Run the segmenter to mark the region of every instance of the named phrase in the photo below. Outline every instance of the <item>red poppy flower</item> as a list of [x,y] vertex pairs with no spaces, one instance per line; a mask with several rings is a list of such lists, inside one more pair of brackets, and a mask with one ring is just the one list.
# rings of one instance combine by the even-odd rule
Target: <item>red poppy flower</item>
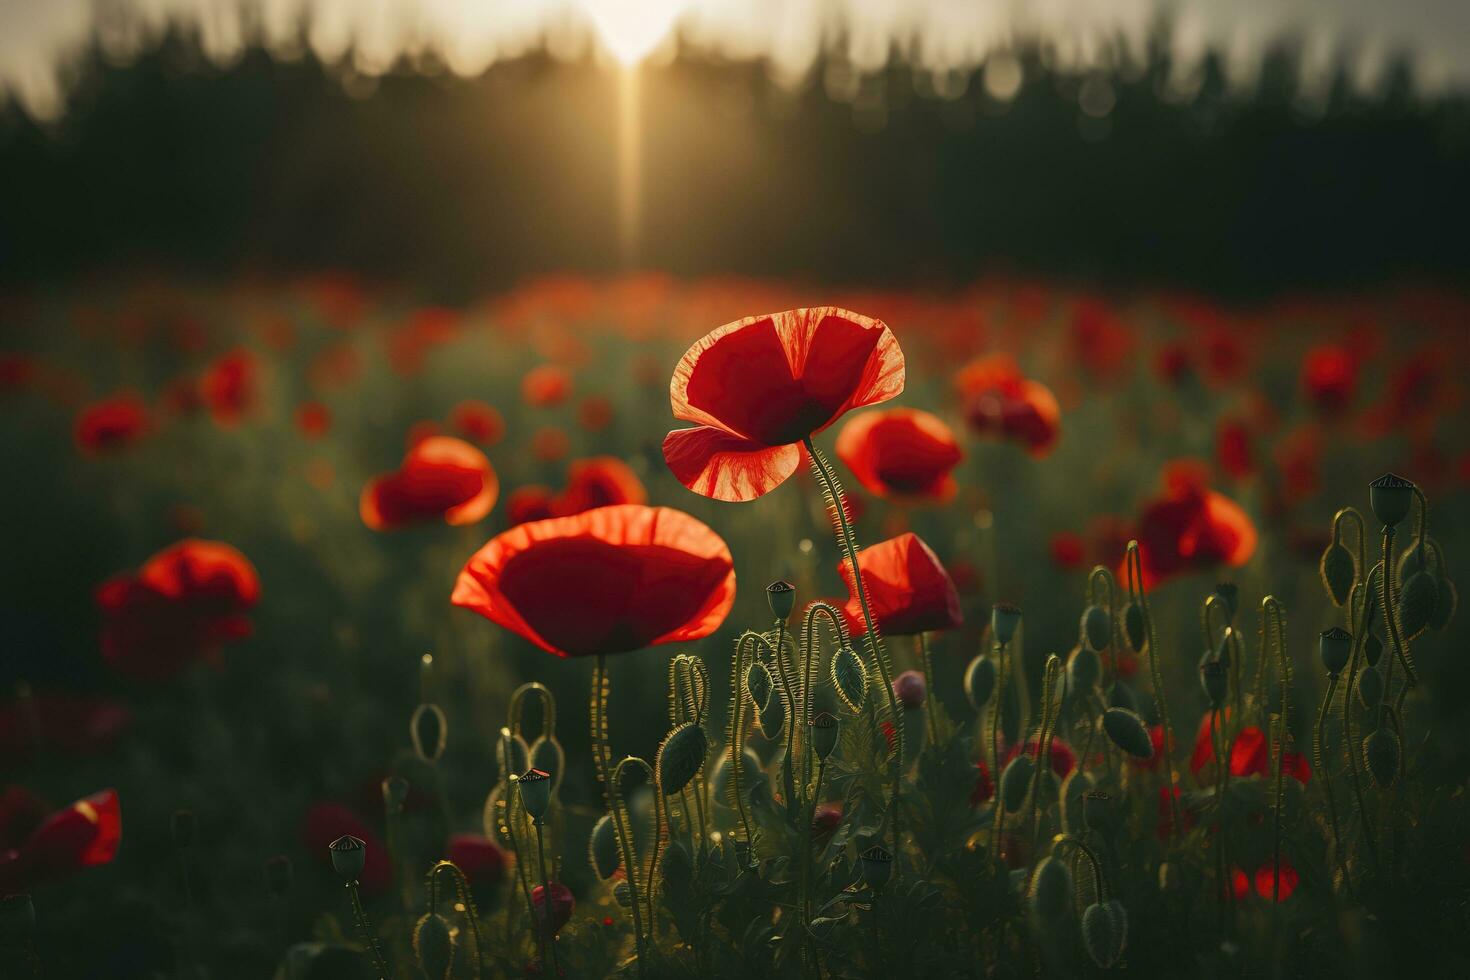
[[877,496],[904,499],[943,501],[951,499],[958,488],[951,472],[961,459],[961,452],[951,429],[935,415],[920,410],[899,407],[861,413],[845,423],[838,435],[835,446],[836,454],[849,468],[863,487]]
[[137,573],[120,573],[99,586],[94,597],[104,619],[101,641],[103,657],[121,672],[140,679],[162,680],[196,660],[214,656],[222,643],[248,636],[252,627],[245,613],[259,601],[261,587],[255,569],[244,555],[226,543],[188,538],[152,556]]
[[1221,564],[1237,567],[1245,563],[1255,551],[1258,536],[1255,527],[1240,507],[1231,500],[1207,487],[1203,465],[1180,460],[1165,469],[1165,492],[1146,505],[1135,532],[1140,545],[1144,584],[1150,587],[1176,574],[1209,568]]
[[567,516],[599,507],[622,504],[644,504],[647,500],[646,490],[635,472],[622,460],[609,456],[602,456],[574,461],[570,468],[568,487],[551,505],[554,516]]
[[447,850],[447,858],[459,867],[472,886],[493,886],[499,884],[506,872],[507,860],[503,850],[493,840],[477,834],[456,834],[449,839]]
[[1115,375],[1126,365],[1133,346],[1133,334],[1109,305],[1099,298],[1089,297],[1078,302],[1074,310],[1071,335],[1074,353],[1091,374],[1104,377]]
[[1072,532],[1056,532],[1049,541],[1049,552],[1054,563],[1059,568],[1066,570],[1079,569],[1085,558],[1085,545],[1081,536]]
[[77,417],[74,432],[77,446],[86,452],[93,453],[123,448],[139,441],[149,430],[149,417],[146,405],[136,392],[126,391],[83,408]]
[[255,355],[243,349],[237,349],[220,358],[207,368],[199,383],[200,394],[215,421],[222,426],[234,426],[252,411],[258,398],[259,368]]
[[312,856],[326,865],[330,865],[329,844],[341,836],[350,835],[363,841],[365,845],[364,867],[359,877],[359,884],[363,893],[370,895],[381,893],[387,889],[392,879],[392,864],[387,850],[375,832],[348,807],[340,804],[324,802],[313,805],[303,817],[301,835],[303,843]]
[[976,773],[976,781],[968,801],[972,807],[978,807],[992,799],[995,794],[995,786],[988,767],[984,760],[980,760],[975,763]]
[[846,412],[893,398],[904,389],[904,357],[890,329],[880,321],[833,307],[818,307],[750,317],[721,326],[692,345],[677,365],[669,388],[674,417],[697,424],[692,428],[670,431],[663,444],[665,460],[676,477],[689,489],[717,500],[742,501],[758,498],[788,479],[801,463],[800,441],[828,427]]
[[555,496],[549,487],[538,485],[527,485],[516,489],[507,497],[506,508],[508,522],[512,526],[533,521],[543,520],[555,516],[552,508]]
[[[858,566],[865,585],[870,611],[881,631],[893,635],[907,635],[957,628],[963,621],[958,593],[954,583],[934,552],[915,534],[909,532],[881,542],[858,553]],[[839,569],[851,595],[844,610],[854,635],[866,634],[866,626],[849,563],[844,559]]]
[[557,656],[572,657],[625,652],[653,645],[697,639],[711,634],[722,624],[734,601],[735,577],[732,557],[723,540],[704,524],[677,510],[622,504],[516,526],[494,538],[469,559],[459,577],[451,602],[474,610]]
[[85,755],[103,751],[116,743],[133,721],[132,711],[122,703],[94,696],[59,692],[36,692],[25,699],[15,697],[0,707],[0,769],[15,769],[41,749],[73,755]]
[[1303,360],[1301,372],[1301,384],[1308,401],[1324,414],[1335,414],[1347,409],[1353,401],[1357,385],[1358,365],[1352,351],[1342,345],[1325,344],[1309,349]]
[[26,891],[41,882],[66,876],[87,867],[110,863],[116,854],[122,834],[120,806],[115,789],[107,789],[80,800],[44,819],[20,846],[0,853],[0,893]]
[[[1049,757],[1054,774],[1060,779],[1065,779],[1076,766],[1076,755],[1070,745],[1060,738],[1052,738]],[[1001,768],[1003,772],[1006,765],[1023,751],[1029,756],[1035,757],[1040,748],[1040,742],[1034,737],[1025,742],[1010,745],[1003,754]]]
[[[1299,882],[1299,872],[1284,859],[1282,859],[1278,876],[1274,862],[1265,864],[1258,868],[1254,876],[1255,893],[1261,898],[1270,901],[1273,896],[1273,892],[1277,892],[1279,901],[1286,901],[1295,890]],[[1279,876],[1279,891],[1275,885]]]
[[1228,477],[1238,480],[1247,477],[1254,471],[1254,467],[1250,433],[1244,424],[1237,420],[1222,420],[1217,428],[1216,435],[1216,458],[1219,468]]
[[493,445],[501,440],[505,431],[505,423],[500,413],[492,406],[485,402],[477,400],[465,400],[457,404],[451,412],[450,424],[462,438],[486,446]]
[[318,440],[329,431],[331,426],[331,412],[326,406],[318,402],[304,402],[298,408],[296,414],[296,421],[297,427],[304,437],[310,440]]
[[966,366],[957,376],[956,384],[966,403],[965,414],[970,427],[980,435],[1000,438],[1019,443],[1032,455],[1039,458],[1050,452],[1059,436],[1060,407],[1052,391],[1041,383],[1023,377],[1013,359],[1005,355],[991,355]]
[[[1214,713],[1208,710],[1201,719],[1190,760],[1190,772],[1197,774],[1206,766],[1214,762],[1213,727]],[[1232,710],[1227,706],[1222,713],[1227,725]]]
[[527,405],[538,407],[550,407],[564,403],[571,394],[572,386],[571,377],[565,369],[556,365],[543,365],[532,369],[523,376],[521,389],[523,399]]
[[425,521],[440,520],[455,526],[477,523],[490,512],[498,496],[499,484],[495,472],[482,452],[470,444],[450,437],[435,436],[426,439],[409,450],[398,470],[373,478],[363,489],[360,499],[360,513],[365,525],[374,530],[390,530]]
[[[1238,733],[1230,751],[1230,767],[1232,776],[1243,777],[1257,775],[1268,777],[1272,775],[1269,743],[1264,731],[1254,726],[1247,726]],[[1283,769],[1286,774],[1304,785],[1311,779],[1311,765],[1304,755],[1287,750],[1283,754]]]

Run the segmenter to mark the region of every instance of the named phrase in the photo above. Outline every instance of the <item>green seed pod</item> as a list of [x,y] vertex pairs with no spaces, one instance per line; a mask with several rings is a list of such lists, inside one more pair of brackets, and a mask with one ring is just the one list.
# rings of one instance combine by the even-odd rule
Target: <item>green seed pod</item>
[[862,659],[851,646],[842,646],[832,658],[830,674],[833,686],[845,706],[854,713],[861,712],[864,705],[868,683],[867,669]]
[[672,730],[660,745],[654,761],[658,782],[664,793],[669,795],[676,794],[687,786],[704,764],[708,751],[708,741],[703,727],[690,721]]
[[630,884],[625,880],[620,880],[616,885],[613,892],[615,900],[619,906],[626,908],[630,908],[632,904],[632,894]]
[[1105,970],[1114,966],[1121,958],[1126,945],[1128,925],[1126,912],[1122,904],[1114,898],[1089,906],[1083,913],[1081,930],[1084,945],[1089,955],[1098,967]]
[[839,723],[837,718],[828,712],[819,712],[810,722],[810,734],[812,747],[821,761],[825,762],[837,746],[839,733]]
[[23,948],[30,943],[35,932],[36,920],[34,905],[31,895],[21,893],[0,896],[0,947],[12,947]]
[[1064,862],[1048,855],[1039,862],[1032,876],[1028,896],[1031,911],[1042,921],[1055,921],[1065,914],[1071,899],[1072,887],[1072,877]]
[[774,616],[782,622],[788,621],[794,609],[796,598],[796,590],[795,586],[783,580],[778,580],[767,587],[767,597],[770,608]]
[[1334,676],[1340,673],[1346,666],[1350,658],[1353,638],[1349,632],[1338,626],[1321,632],[1319,639],[1319,656],[1328,674]]
[[1221,603],[1225,616],[1225,620],[1227,624],[1233,623],[1234,618],[1238,611],[1239,603],[1239,588],[1234,582],[1217,582],[1213,594]]
[[1438,586],[1435,576],[1427,570],[1421,570],[1412,574],[1404,584],[1399,606],[1400,620],[1405,640],[1413,639],[1425,629],[1433,618],[1438,599]]
[[1383,676],[1376,668],[1370,667],[1360,672],[1358,676],[1358,692],[1360,700],[1365,707],[1372,708],[1381,703],[1383,696]]
[[345,835],[333,841],[329,846],[331,862],[336,873],[345,881],[352,882],[359,878],[364,867],[366,850],[364,841],[350,835]]
[[1369,484],[1370,496],[1370,506],[1377,520],[1386,528],[1392,528],[1401,523],[1408,514],[1414,495],[1414,483],[1390,473],[1382,476]]
[[589,836],[588,847],[589,863],[600,880],[608,880],[619,867],[621,861],[613,818],[610,814],[604,814],[596,822]]
[[1153,754],[1153,746],[1148,729],[1142,718],[1135,712],[1120,708],[1110,708],[1103,714],[1103,726],[1106,733],[1116,746],[1128,754],[1140,759],[1150,759]]
[[968,665],[964,678],[964,692],[972,707],[978,711],[988,704],[994,692],[997,672],[994,660],[985,654],[979,654]]
[[769,699],[766,707],[759,712],[757,720],[762,734],[768,739],[774,740],[780,736],[786,720],[786,704],[784,698],[778,694],[773,694]]
[[1085,829],[1108,835],[1118,828],[1119,809],[1113,797],[1105,791],[1093,788],[1082,795],[1082,816]]
[[671,840],[660,860],[660,870],[664,880],[664,884],[670,895],[687,895],[693,878],[693,867],[691,855],[687,847],[681,841]]
[[1199,671],[1202,687],[1206,695],[1209,705],[1213,708],[1218,708],[1222,706],[1227,696],[1229,676],[1224,664],[1214,658],[1199,664]]
[[1334,542],[1324,551],[1319,564],[1320,575],[1327,593],[1335,605],[1342,606],[1347,602],[1356,576],[1356,566],[1350,551],[1340,542]]
[[1086,646],[1082,646],[1073,650],[1067,661],[1067,690],[1069,697],[1091,690],[1100,680],[1102,673],[1101,659],[1097,650]]
[[285,854],[279,854],[268,859],[265,863],[266,881],[268,889],[272,896],[278,899],[283,898],[290,890],[293,882],[294,872],[291,860]]
[[1147,633],[1145,617],[1141,605],[1137,602],[1130,602],[1124,609],[1124,623],[1125,633],[1132,651],[1136,653],[1141,653],[1147,641]]
[[872,891],[879,894],[891,879],[893,859],[892,854],[880,845],[875,844],[862,852],[860,856],[861,869],[864,880]]
[[1066,829],[1073,834],[1079,834],[1085,830],[1084,798],[1087,793],[1091,792],[1094,784],[1091,775],[1079,767],[1075,767],[1062,784],[1060,793],[1062,801],[1062,816]]
[[520,776],[517,785],[525,811],[538,823],[542,821],[550,807],[552,788],[552,780],[550,774],[542,770],[532,768]]
[[1022,613],[1020,607],[1007,601],[993,605],[991,623],[992,632],[998,643],[1007,644],[1012,640],[1022,620]]
[[553,794],[559,789],[565,767],[565,754],[561,745],[554,735],[538,737],[529,749],[529,767],[547,772],[552,778],[551,790]]
[[1397,779],[1400,762],[1400,745],[1398,737],[1388,727],[1380,727],[1363,739],[1363,759],[1377,787],[1386,789],[1392,786]]
[[1107,610],[1098,605],[1090,605],[1084,611],[1081,622],[1083,635],[1089,647],[1096,652],[1106,649],[1111,645],[1111,619]]
[[186,849],[194,842],[197,831],[197,822],[192,811],[185,809],[180,809],[173,814],[171,820],[171,835],[175,848]]
[[1023,804],[1031,782],[1034,770],[1034,764],[1030,756],[1023,753],[1015,757],[1005,768],[1002,774],[1000,788],[1001,800],[1007,812],[1016,812]]
[[454,941],[448,924],[443,917],[431,912],[421,917],[413,930],[412,944],[420,966],[428,980],[448,980],[454,954]]
[[763,712],[769,704],[774,688],[773,680],[769,670],[762,662],[756,661],[751,664],[747,670],[745,678],[745,688],[758,711]]
[[410,728],[411,741],[416,755],[422,760],[428,762],[437,762],[444,752],[447,741],[447,719],[443,711],[435,704],[420,703],[411,717]]
[[1383,639],[1370,631],[1364,639],[1363,648],[1365,659],[1369,667],[1376,667],[1380,660],[1384,649]]
[[1439,587],[1438,595],[1433,614],[1429,622],[1429,628],[1437,632],[1445,630],[1452,619],[1456,610],[1458,599],[1457,590],[1453,582],[1447,578],[1441,578],[1438,583]]

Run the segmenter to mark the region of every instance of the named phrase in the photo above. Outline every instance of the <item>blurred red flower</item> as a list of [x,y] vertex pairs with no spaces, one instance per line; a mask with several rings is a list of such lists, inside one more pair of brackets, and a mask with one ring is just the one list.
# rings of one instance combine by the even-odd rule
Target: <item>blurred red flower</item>
[[199,382],[200,395],[216,423],[227,427],[234,426],[253,411],[258,398],[259,376],[259,364],[255,355],[245,349],[236,349],[218,359],[206,369]]
[[1188,377],[1193,369],[1192,359],[1188,346],[1177,341],[1164,344],[1158,350],[1155,361],[1155,371],[1161,381],[1171,385],[1178,385]]
[[1076,569],[1083,564],[1085,557],[1085,545],[1081,536],[1073,532],[1062,531],[1052,535],[1049,544],[1049,552],[1056,567],[1066,570]]
[[493,840],[477,834],[456,834],[449,839],[446,858],[458,866],[472,886],[495,886],[503,880],[508,862],[504,852]]
[[[1076,766],[1076,755],[1070,745],[1060,738],[1052,738],[1049,758],[1053,772],[1060,779],[1065,779]],[[1003,773],[1005,767],[1023,751],[1029,756],[1035,757],[1041,746],[1037,738],[1033,737],[1024,742],[1010,745],[1002,755],[1001,769]]]
[[[538,921],[546,922],[550,934],[554,936],[565,926],[572,916],[575,906],[575,899],[569,888],[560,882],[552,881],[546,886],[536,885],[532,891],[532,904]],[[549,913],[544,910],[548,890],[550,898],[550,909]]]
[[[0,841],[0,893],[29,891],[35,884],[69,875],[86,867],[110,863],[116,855],[122,833],[120,804],[115,790],[107,789],[77,801],[41,820],[21,842]],[[7,836],[20,828],[20,822],[7,812],[3,831]],[[15,804],[9,791],[0,800],[0,811]]]
[[364,865],[358,881],[363,894],[373,895],[384,892],[392,881],[392,863],[387,850],[376,833],[348,807],[337,803],[324,802],[313,805],[304,815],[301,827],[302,842],[314,859],[327,866],[331,864],[329,848],[331,842],[345,835],[352,835],[365,843]]
[[566,516],[604,506],[623,504],[643,504],[647,502],[647,494],[642,482],[629,465],[616,457],[600,456],[575,461],[571,464],[567,489],[552,502],[551,509],[554,516]]
[[329,409],[321,403],[312,401],[303,403],[298,406],[296,413],[296,423],[298,429],[304,437],[310,440],[318,440],[330,430],[332,418]]
[[513,526],[519,524],[546,519],[555,516],[551,507],[555,496],[550,488],[542,485],[527,485],[516,489],[507,497],[506,508],[508,523]]
[[492,539],[468,560],[453,591],[452,603],[475,611],[555,655],[569,657],[626,652],[648,646],[703,638],[721,626],[734,601],[735,579],[733,561],[726,543],[703,523],[679,511],[631,504],[593,509],[580,514],[518,525]]
[[56,691],[38,691],[26,697],[12,698],[0,707],[0,769],[15,769],[42,749],[49,753],[59,752],[71,755],[86,755],[106,750],[117,742],[133,722],[133,713],[126,704],[96,696]]
[[465,400],[458,403],[451,411],[450,424],[460,437],[484,446],[491,446],[497,443],[503,438],[505,431],[505,424],[502,416],[494,407],[483,401],[477,400]]
[[1275,446],[1273,455],[1280,474],[1280,490],[1284,504],[1289,506],[1314,496],[1320,488],[1321,466],[1324,446],[1322,432],[1316,424],[1302,426],[1285,435]]
[[1134,336],[1113,309],[1102,298],[1088,297],[1078,301],[1074,308],[1071,329],[1071,340],[1073,352],[1089,373],[1099,377],[1116,376],[1126,366],[1134,344]]
[[392,530],[416,523],[441,520],[455,526],[477,523],[489,513],[497,499],[499,488],[497,476],[484,454],[466,442],[446,436],[432,436],[411,448],[398,469],[370,480],[364,487],[360,497],[360,512],[363,522],[374,531]]
[[1322,344],[1309,349],[1304,356],[1301,371],[1301,384],[1308,401],[1321,412],[1328,415],[1340,413],[1351,406],[1356,392],[1358,372],[1357,360],[1351,350],[1339,344]]
[[122,572],[97,587],[95,601],[104,618],[101,639],[103,657],[118,671],[138,679],[155,680],[170,676],[196,660],[216,655],[220,644],[250,635],[251,625],[245,613],[260,600],[260,583],[255,569],[244,555],[228,544],[200,539],[185,539],[152,556],[136,573]]
[[801,462],[800,441],[826,428],[848,411],[891,399],[904,389],[904,357],[890,329],[880,321],[833,307],[818,307],[750,317],[717,328],[691,346],[676,367],[670,387],[673,415],[696,426],[669,432],[663,445],[666,462],[678,480],[696,493],[726,501],[749,501],[775,488],[791,476]]
[[968,364],[956,375],[956,385],[965,403],[965,419],[976,433],[1020,443],[1032,456],[1043,457],[1051,451],[1059,435],[1060,407],[1052,391],[1041,383],[1024,378],[1013,359],[1006,355],[992,355]]
[[951,428],[935,415],[917,409],[898,407],[859,413],[844,424],[837,437],[835,451],[865,489],[878,496],[906,500],[946,501],[954,497],[958,486],[951,472],[961,460],[961,452]]
[[[1257,775],[1265,777],[1272,777],[1269,742],[1264,732],[1256,726],[1246,726],[1237,733],[1231,745],[1227,749],[1231,776],[1242,778]],[[1190,770],[1197,775],[1214,760],[1212,725],[1213,712],[1206,712],[1199,727],[1190,761]],[[1302,754],[1288,750],[1283,753],[1283,772],[1304,785],[1312,779],[1310,761]],[[1228,725],[1229,708],[1224,713]]]
[[[1299,873],[1283,858],[1281,862],[1278,875],[1274,863],[1267,863],[1258,868],[1253,878],[1256,893],[1260,898],[1270,901],[1273,896],[1273,891],[1278,893],[1278,901],[1284,901],[1291,897],[1299,882]],[[1275,886],[1279,876],[1279,889]]]
[[1238,480],[1249,476],[1254,470],[1254,465],[1250,433],[1244,423],[1233,419],[1221,419],[1216,431],[1216,460],[1221,471],[1230,478]]
[[1139,543],[1144,585],[1151,587],[1177,574],[1209,568],[1222,563],[1235,567],[1244,564],[1254,552],[1258,537],[1256,529],[1239,505],[1207,487],[1204,466],[1193,461],[1183,460],[1169,464],[1164,471],[1164,492],[1146,504],[1135,531]]
[[1148,727],[1148,733],[1153,750],[1153,754],[1147,759],[1142,759],[1130,756],[1126,760],[1129,765],[1137,769],[1148,771],[1157,771],[1160,767],[1163,757],[1163,730],[1162,725],[1153,725]]
[[995,793],[995,786],[987,763],[982,759],[975,762],[976,780],[968,801],[972,807],[978,807],[992,799]]
[[[936,555],[917,535],[910,532],[883,541],[858,553],[858,565],[866,590],[870,611],[880,631],[892,635],[907,635],[952,629],[961,625],[963,620],[958,592],[952,580]],[[854,636],[866,633],[866,624],[857,594],[850,564],[844,559],[838,570],[848,587],[850,597],[843,609]]]
[[569,398],[572,390],[571,375],[562,367],[548,364],[539,366],[530,370],[523,376],[521,388],[522,397],[526,404],[536,407],[548,407],[561,404]]
[[122,391],[108,398],[85,406],[77,416],[74,429],[76,445],[85,452],[94,453],[119,449],[135,444],[147,433],[150,423],[147,406],[135,391]]

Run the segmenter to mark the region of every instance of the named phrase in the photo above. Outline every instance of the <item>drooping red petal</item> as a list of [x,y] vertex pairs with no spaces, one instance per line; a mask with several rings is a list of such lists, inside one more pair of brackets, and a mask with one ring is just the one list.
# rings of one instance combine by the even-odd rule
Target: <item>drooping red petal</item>
[[491,540],[466,562],[450,601],[476,611],[556,655],[569,657],[616,653],[707,636],[720,626],[733,603],[735,590],[733,561],[723,540],[702,523],[680,511],[636,505],[597,508],[576,515],[518,525]]
[[[946,630],[958,627],[963,621],[958,593],[952,580],[934,552],[915,534],[908,532],[858,552],[858,563],[867,594],[870,612],[877,621],[879,630],[892,635],[909,635],[935,630]],[[844,609],[854,633],[866,633],[866,627],[850,564],[844,560],[839,569],[851,595]]]
[[802,454],[798,445],[768,447],[715,427],[700,427],[671,431],[664,440],[663,449],[665,460],[674,476],[688,489],[707,497],[732,502],[753,500],[780,485],[798,469]]
[[961,459],[960,448],[952,430],[940,419],[930,413],[910,408],[890,408],[861,413],[844,424],[835,444],[836,454],[848,467],[864,488],[878,496],[941,501],[952,498],[957,487],[951,472]]

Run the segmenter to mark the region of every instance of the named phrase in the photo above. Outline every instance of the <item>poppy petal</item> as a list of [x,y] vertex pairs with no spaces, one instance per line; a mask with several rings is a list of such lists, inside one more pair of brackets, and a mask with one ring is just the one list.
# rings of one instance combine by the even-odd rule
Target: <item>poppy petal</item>
[[866,490],[881,497],[943,502],[954,496],[958,486],[951,472],[961,459],[959,445],[952,431],[942,420],[930,413],[910,408],[891,408],[857,414],[842,426],[835,444],[835,452]]
[[[908,532],[858,552],[858,563],[870,610],[881,631],[897,636],[952,629],[962,624],[963,620],[957,588],[935,553],[915,534]],[[838,569],[848,587],[850,598],[844,609],[855,635],[865,633],[866,627],[850,564],[845,559]]]
[[671,472],[688,489],[707,497],[732,502],[753,500],[778,486],[791,476],[800,465],[802,453],[799,444],[768,447],[715,427],[702,426],[694,428],[670,431],[663,444],[664,457]]

